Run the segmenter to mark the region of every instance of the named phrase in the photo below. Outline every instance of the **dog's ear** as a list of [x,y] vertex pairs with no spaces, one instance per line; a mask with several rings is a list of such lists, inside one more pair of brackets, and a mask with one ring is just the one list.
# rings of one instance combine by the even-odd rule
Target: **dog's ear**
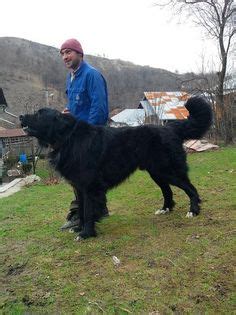
[[65,114],[58,112],[57,111],[56,119],[59,123],[67,125],[73,125],[73,124],[75,120],[75,118],[70,114]]
[[74,117],[72,115],[68,114],[63,114],[59,112],[58,111],[54,117],[54,128],[57,132],[59,136],[61,136],[67,133],[73,128],[75,121]]

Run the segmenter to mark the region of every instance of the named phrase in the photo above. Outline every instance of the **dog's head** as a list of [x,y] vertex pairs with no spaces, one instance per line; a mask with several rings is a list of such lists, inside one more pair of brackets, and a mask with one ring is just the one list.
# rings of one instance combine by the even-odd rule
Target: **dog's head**
[[21,115],[19,118],[23,129],[26,133],[30,136],[36,137],[42,146],[54,145],[63,140],[63,138],[67,136],[68,132],[70,132],[73,127],[75,123],[75,119],[69,114],[63,114],[55,109],[47,108],[41,108],[36,113],[32,114]]

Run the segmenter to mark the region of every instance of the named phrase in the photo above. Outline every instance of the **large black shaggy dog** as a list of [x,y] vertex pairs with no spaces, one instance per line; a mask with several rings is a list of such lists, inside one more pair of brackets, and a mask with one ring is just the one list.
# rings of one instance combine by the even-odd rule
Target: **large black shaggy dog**
[[83,239],[96,235],[95,223],[101,216],[102,211],[106,205],[106,192],[111,188],[118,185],[137,169],[146,170],[161,189],[164,197],[164,203],[159,213],[163,213],[173,210],[174,202],[170,185],[177,186],[187,194],[190,200],[190,208],[187,216],[197,216],[200,211],[200,199],[197,191],[188,178],[187,172],[186,155],[182,145],[184,140],[200,138],[210,127],[212,120],[212,112],[208,103],[200,97],[193,97],[186,102],[185,106],[191,114],[187,120],[176,121],[161,127],[150,125],[135,127],[114,128],[101,126],[93,126],[83,122],[77,122],[71,115],[63,114],[56,110],[48,108],[42,108],[34,114],[28,114],[20,117],[21,124],[28,135],[36,137],[42,146],[49,146],[53,149],[49,155],[50,162],[53,166],[76,190],[79,196],[80,204],[79,214],[81,223],[81,231],[77,239]]

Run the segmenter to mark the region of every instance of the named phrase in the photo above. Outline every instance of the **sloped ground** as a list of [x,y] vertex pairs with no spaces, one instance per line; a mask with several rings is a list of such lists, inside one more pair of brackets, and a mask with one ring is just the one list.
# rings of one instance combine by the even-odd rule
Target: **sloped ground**
[[[154,212],[162,203],[160,191],[144,172],[137,172],[124,184],[109,193],[108,200],[111,216],[98,224],[98,237],[79,243],[74,241],[74,235],[67,232],[62,232],[58,229],[64,222],[67,207],[72,197],[71,189],[64,183],[48,186],[42,182],[26,188],[12,196],[0,200],[1,250],[1,304],[0,313],[5,314],[225,314],[233,314],[235,309],[234,282],[234,273],[235,259],[233,242],[235,233],[236,187],[236,148],[227,148],[214,152],[202,153],[189,155],[190,175],[193,182],[198,188],[203,201],[201,216],[191,219],[184,218],[188,207],[188,200],[180,190],[174,189],[175,199],[177,204],[174,213],[155,217]],[[114,265],[112,256],[120,258],[120,265]],[[38,175],[45,176],[45,171],[41,170]]]
[[4,198],[9,196],[21,190],[24,186],[29,185],[35,182],[40,180],[40,178],[38,176],[34,175],[30,175],[23,178],[17,178],[10,182],[6,184],[0,185],[0,198]]

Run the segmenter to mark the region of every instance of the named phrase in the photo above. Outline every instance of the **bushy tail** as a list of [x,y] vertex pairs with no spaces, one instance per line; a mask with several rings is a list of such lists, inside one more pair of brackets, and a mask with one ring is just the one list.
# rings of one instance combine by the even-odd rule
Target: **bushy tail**
[[184,140],[195,139],[200,139],[207,131],[210,127],[212,123],[212,110],[210,105],[204,98],[196,96],[198,97],[193,97],[188,100],[185,105],[186,109],[189,111],[189,115],[188,119],[174,122],[174,123],[169,124],[174,128],[176,133]]

